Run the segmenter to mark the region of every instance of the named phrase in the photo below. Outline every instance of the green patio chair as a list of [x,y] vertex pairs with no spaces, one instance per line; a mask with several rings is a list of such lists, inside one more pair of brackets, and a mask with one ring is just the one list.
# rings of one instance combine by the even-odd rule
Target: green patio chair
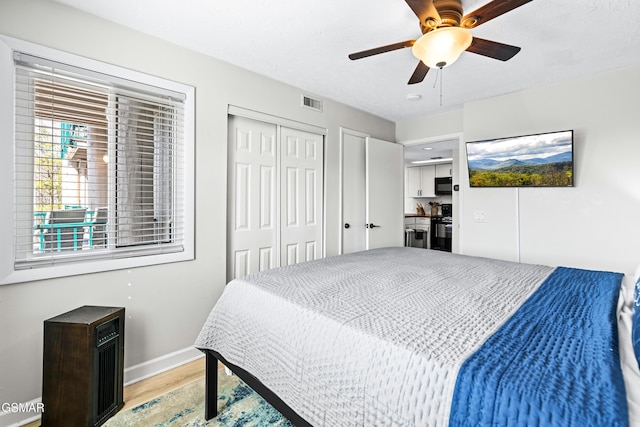
[[85,222],[86,208],[72,209],[53,210],[49,212],[45,222],[41,227],[45,230],[44,234],[45,252],[53,252],[81,250],[83,245],[83,239]]
[[96,209],[96,210],[90,230],[90,247],[106,247],[107,239],[107,235],[106,231],[108,216],[108,207],[100,207]]

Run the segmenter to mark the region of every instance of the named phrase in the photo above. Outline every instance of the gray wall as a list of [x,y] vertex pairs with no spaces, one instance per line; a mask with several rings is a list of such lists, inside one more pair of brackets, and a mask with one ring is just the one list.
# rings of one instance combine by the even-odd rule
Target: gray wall
[[[640,239],[640,170],[638,163],[640,152],[639,136],[640,86],[637,79],[640,69],[636,67],[594,76],[535,90],[530,90],[466,105],[464,111],[464,135],[466,140],[477,140],[495,136],[505,136],[566,129],[574,129],[574,188],[536,189],[468,189],[468,181],[464,182],[464,210],[462,220],[462,248],[465,253],[481,254],[516,260],[519,249],[520,261],[621,271],[631,276],[640,261],[637,243]],[[486,211],[487,223],[475,223],[472,218],[476,210]],[[468,173],[464,162],[462,174]]]
[[[525,262],[619,271],[631,277],[640,260],[637,244],[640,239],[640,168],[638,164],[640,157],[640,119],[640,85],[637,78],[640,69],[636,67],[597,75],[539,89],[523,91],[467,104],[459,111],[397,123],[397,140],[401,141],[459,132],[463,132],[463,143],[460,148],[457,176],[460,187],[458,212],[459,252]],[[574,188],[470,189],[468,183],[464,141],[469,141],[567,129],[574,129],[575,183]],[[474,222],[475,211],[486,212],[486,223]]]
[[[393,123],[325,99],[324,112],[320,113],[301,107],[301,90],[91,16],[48,0],[0,0],[0,33],[10,36],[191,85],[196,88],[196,261],[12,285],[0,286],[0,402],[26,402],[41,396],[42,350],[42,321],[82,305],[102,305],[125,306],[127,310],[125,354],[125,367],[130,370],[190,347],[206,317],[225,286],[226,181],[227,107],[232,105],[327,128],[325,151],[326,167],[326,251],[329,256],[338,253],[339,214],[338,209],[338,164],[339,130],[341,126],[368,133],[377,138],[393,140],[396,131]],[[5,203],[9,197],[10,182],[3,182],[0,187]],[[6,155],[11,151],[10,141],[4,141]],[[0,425],[5,425],[10,417],[0,417]]]

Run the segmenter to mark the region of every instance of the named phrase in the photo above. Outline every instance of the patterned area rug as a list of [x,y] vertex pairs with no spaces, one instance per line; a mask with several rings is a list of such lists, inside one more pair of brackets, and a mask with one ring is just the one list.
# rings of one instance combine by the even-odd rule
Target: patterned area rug
[[121,411],[105,423],[105,427],[155,426],[159,427],[168,426],[188,426],[253,427],[272,426],[291,427],[291,423],[236,376],[227,376],[222,369],[219,373],[218,417],[207,422],[204,418],[204,379],[198,380],[143,404],[125,411]]

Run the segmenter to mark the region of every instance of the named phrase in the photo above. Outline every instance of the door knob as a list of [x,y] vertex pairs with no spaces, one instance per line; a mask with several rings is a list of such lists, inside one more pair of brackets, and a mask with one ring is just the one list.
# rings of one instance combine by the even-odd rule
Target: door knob
[[344,226],[345,230],[346,229],[350,228],[350,224],[349,223],[345,223]]
[[374,223],[369,223],[371,224],[368,224],[368,228],[373,228],[380,227],[380,226],[372,224]]

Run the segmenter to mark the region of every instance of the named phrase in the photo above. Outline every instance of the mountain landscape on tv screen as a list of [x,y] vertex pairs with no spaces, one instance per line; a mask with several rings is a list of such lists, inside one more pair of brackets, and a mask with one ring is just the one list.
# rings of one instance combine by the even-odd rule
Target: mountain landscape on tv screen
[[469,182],[471,187],[568,187],[573,186],[573,171],[572,152],[568,151],[547,157],[536,157],[538,158],[497,160],[489,158],[469,160]]
[[533,158],[520,160],[518,159],[496,160],[487,158],[469,161],[469,169],[476,170],[482,170],[495,171],[499,169],[517,166],[527,166],[549,164],[551,163],[572,162],[572,154],[571,150],[566,152],[543,158]]

